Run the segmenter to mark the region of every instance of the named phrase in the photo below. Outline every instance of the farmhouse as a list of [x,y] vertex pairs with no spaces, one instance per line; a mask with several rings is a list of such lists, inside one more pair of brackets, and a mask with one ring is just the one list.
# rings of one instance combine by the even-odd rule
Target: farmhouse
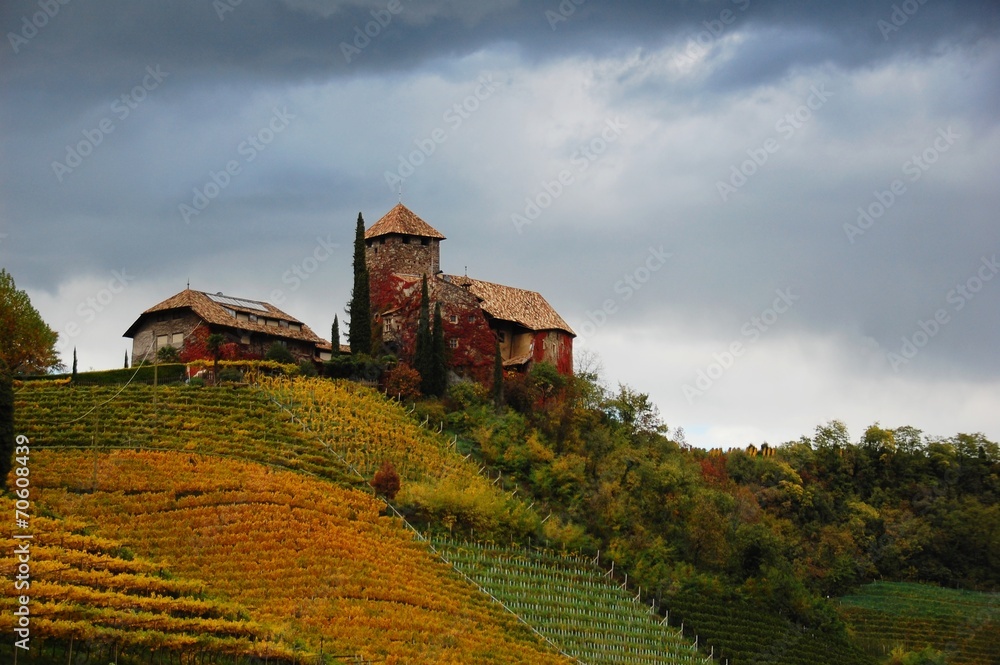
[[221,334],[226,338],[226,342],[235,346],[243,357],[262,358],[271,345],[276,342],[286,347],[299,360],[307,359],[316,361],[329,360],[332,355],[332,348],[329,342],[319,337],[305,324],[268,303],[223,295],[194,291],[189,288],[144,311],[122,336],[133,339],[132,360],[135,365],[142,361],[153,362],[159,349],[171,346],[179,351],[191,340],[197,337],[196,333]]
[[504,367],[511,369],[528,369],[533,363],[550,362],[563,374],[572,374],[574,332],[543,297],[537,292],[442,272],[440,265],[440,244],[446,237],[400,203],[365,231],[366,262],[370,275],[372,310],[384,343],[398,353],[409,355],[413,350],[423,275],[427,276],[430,302],[441,304],[444,335],[450,350],[450,365],[457,373],[483,379],[493,365],[496,341],[499,341]]

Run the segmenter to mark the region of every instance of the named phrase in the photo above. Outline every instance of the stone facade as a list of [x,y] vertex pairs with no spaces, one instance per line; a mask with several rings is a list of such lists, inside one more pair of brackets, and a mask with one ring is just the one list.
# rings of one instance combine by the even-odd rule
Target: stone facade
[[398,234],[390,234],[366,241],[366,263],[370,272],[394,272],[420,276],[424,274],[431,278],[440,271],[440,239]]

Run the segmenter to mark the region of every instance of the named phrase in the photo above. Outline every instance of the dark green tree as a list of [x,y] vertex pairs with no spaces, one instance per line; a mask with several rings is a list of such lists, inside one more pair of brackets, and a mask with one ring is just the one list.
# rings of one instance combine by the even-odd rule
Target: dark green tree
[[78,364],[77,359],[77,350],[74,346],[73,353],[73,357],[71,375],[73,380],[75,381],[77,377]]
[[14,422],[14,404],[13,377],[4,360],[0,357],[0,488],[6,489],[7,478],[13,464],[13,457],[15,450],[16,442]]
[[340,341],[339,320],[336,314],[331,329],[331,343],[334,356],[339,353]]
[[353,261],[354,275],[354,281],[351,299],[349,305],[350,321],[349,326],[349,341],[352,354],[368,354],[372,347],[372,324],[369,275],[366,264],[364,235],[365,231],[364,221],[360,211],[357,219]]
[[429,294],[426,273],[422,279],[421,298],[416,335],[413,367],[421,376],[421,392],[426,395],[432,394],[433,381],[432,377],[433,369],[433,342],[430,323]]
[[443,396],[447,389],[447,356],[440,303],[436,303],[434,310],[431,351],[431,394],[438,396]]
[[124,368],[127,369],[129,368],[129,361],[128,352],[127,349],[124,353]]
[[495,350],[493,374],[493,381],[492,394],[494,406],[498,413],[501,411],[503,402],[503,370],[502,357],[499,340],[498,338],[495,345]]

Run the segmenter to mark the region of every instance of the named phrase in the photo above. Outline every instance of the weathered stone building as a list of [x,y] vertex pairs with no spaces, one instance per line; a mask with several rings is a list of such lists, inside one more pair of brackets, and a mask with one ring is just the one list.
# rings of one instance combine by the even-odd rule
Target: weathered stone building
[[412,355],[419,307],[422,276],[427,275],[430,301],[442,305],[444,334],[450,355],[450,365],[456,372],[483,379],[492,368],[496,341],[500,341],[501,355],[506,368],[527,370],[533,363],[550,362],[562,373],[572,374],[574,332],[538,292],[442,273],[440,266],[440,244],[446,237],[400,203],[365,232],[366,260],[370,274],[372,310],[386,343],[404,357]]
[[268,303],[227,296],[220,293],[213,294],[187,289],[144,311],[122,336],[133,339],[132,364],[155,361],[157,350],[170,345],[180,352],[197,331],[222,334],[228,343],[235,344],[244,357],[263,357],[271,345],[276,342],[286,347],[297,360],[330,360],[332,352],[330,343],[319,337],[305,324]]

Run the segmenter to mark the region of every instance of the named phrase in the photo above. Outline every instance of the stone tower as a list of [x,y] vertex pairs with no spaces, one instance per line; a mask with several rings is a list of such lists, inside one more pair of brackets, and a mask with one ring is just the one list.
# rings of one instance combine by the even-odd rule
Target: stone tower
[[366,263],[370,272],[381,271],[392,273],[433,276],[440,272],[440,243],[446,237],[400,203],[365,231],[366,255]]

